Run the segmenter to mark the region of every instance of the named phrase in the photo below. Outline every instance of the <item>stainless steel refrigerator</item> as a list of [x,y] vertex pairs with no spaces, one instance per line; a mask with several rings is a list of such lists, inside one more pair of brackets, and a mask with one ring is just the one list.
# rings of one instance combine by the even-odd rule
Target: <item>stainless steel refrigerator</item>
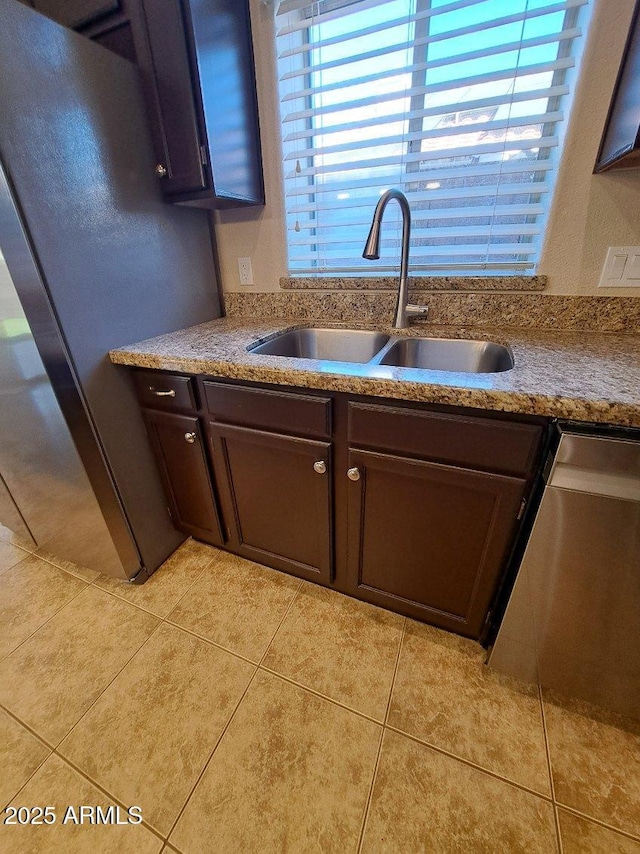
[[136,66],[13,0],[0,0],[0,248],[7,264],[0,263],[0,523],[52,554],[124,578],[145,579],[185,538],[173,528],[126,370],[111,365],[108,350],[221,316],[208,213],[163,203],[157,181]]

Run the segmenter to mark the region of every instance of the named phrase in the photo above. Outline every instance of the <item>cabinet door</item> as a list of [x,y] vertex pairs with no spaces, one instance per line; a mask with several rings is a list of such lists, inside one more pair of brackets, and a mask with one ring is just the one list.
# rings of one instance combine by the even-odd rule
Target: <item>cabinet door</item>
[[208,148],[214,196],[231,204],[235,201],[251,204],[264,204],[264,194],[255,75],[249,4],[248,0],[186,0],[184,4],[195,64],[198,70],[199,95]]
[[208,186],[202,162],[201,135],[194,96],[198,84],[192,80],[187,39],[180,0],[143,0],[144,16],[146,20],[147,36],[152,66],[143,70],[145,75],[153,79],[155,100],[152,106],[156,120],[153,126],[156,150],[159,158],[159,166],[164,167],[167,173],[162,179],[163,192],[170,196],[203,190]]
[[234,520],[231,548],[245,557],[315,581],[330,582],[332,571],[332,528],[331,445],[327,443],[255,430],[211,423],[210,427],[214,448],[214,457],[227,517]]
[[159,467],[169,502],[172,519],[176,527],[202,540],[221,546],[224,541],[221,523],[212,488],[201,431],[196,417],[144,409],[143,414],[149,436]]
[[471,637],[480,636],[489,605],[510,546],[525,485],[525,480],[388,455],[362,451],[351,451],[349,456],[350,474],[356,478],[349,483],[348,538],[348,582],[350,591],[362,598]]

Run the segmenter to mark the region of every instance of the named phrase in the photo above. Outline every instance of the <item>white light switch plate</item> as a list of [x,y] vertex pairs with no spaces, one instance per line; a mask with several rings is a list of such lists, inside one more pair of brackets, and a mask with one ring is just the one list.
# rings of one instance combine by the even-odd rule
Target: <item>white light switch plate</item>
[[623,246],[621,247],[609,247],[598,287],[640,287],[640,246]]

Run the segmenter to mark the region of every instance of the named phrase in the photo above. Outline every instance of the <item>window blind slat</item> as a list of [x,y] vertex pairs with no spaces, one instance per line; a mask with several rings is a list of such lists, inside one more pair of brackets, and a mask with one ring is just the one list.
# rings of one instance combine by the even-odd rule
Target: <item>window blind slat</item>
[[290,113],[284,113],[281,120],[285,123],[330,114],[353,110],[357,108],[374,106],[391,101],[407,100],[418,95],[427,95],[454,89],[466,88],[506,80],[519,79],[525,76],[546,74],[571,68],[576,64],[572,57],[563,57],[552,62],[523,66],[514,71],[508,70],[485,73],[458,80],[394,91],[390,93],[383,93],[360,99],[335,103]]
[[[485,197],[490,198],[504,196],[528,194],[548,194],[551,190],[551,185],[540,181],[520,184],[504,184],[462,188],[446,190],[441,192],[437,190],[430,190],[423,192],[408,192],[407,196],[411,204],[428,201],[436,203],[447,201]],[[325,211],[332,211],[359,208],[365,208],[369,213],[378,201],[379,193],[363,197],[342,199],[335,199],[331,202],[312,202],[304,204],[295,204],[288,206],[288,213],[293,214],[309,212],[321,213]]]
[[[421,224],[430,220],[450,220],[463,218],[500,217],[520,217],[544,213],[544,206],[540,204],[522,204],[520,205],[510,205],[460,208],[452,209],[414,209],[413,214],[412,235],[418,234],[421,228]],[[316,219],[310,218],[296,221],[302,230],[315,230],[319,232],[337,228],[330,218],[321,216]],[[355,216],[349,220],[350,227],[369,228],[371,224],[371,216]],[[335,208],[325,209],[325,214],[328,210],[341,212],[343,208]]]
[[[522,272],[536,268],[534,262],[515,262],[505,263],[492,262],[471,264],[459,263],[428,264],[420,265],[409,265],[409,273],[424,275],[425,274],[434,274],[441,275],[445,273],[450,274],[454,272],[460,275],[477,275],[484,272],[504,272],[511,273],[515,271]],[[349,277],[362,276],[370,272],[364,267],[341,267],[337,266],[329,268],[307,267],[299,266],[293,271],[296,275],[329,278],[334,276]],[[397,273],[397,267],[378,265],[376,269],[376,274],[391,273]]]
[[[285,32],[284,28],[277,31],[276,35],[283,48],[278,54],[278,59],[284,59],[343,44],[353,39],[373,35],[402,26],[406,26],[410,15],[406,16],[351,31],[339,36],[323,39],[308,41],[299,40],[295,47],[289,47],[286,36],[290,36],[297,31],[291,28]],[[416,13],[410,16],[410,21],[422,21],[436,15],[452,11],[461,10],[481,3],[485,0],[460,0],[458,2]],[[564,2],[553,4],[553,12],[578,8],[587,4],[590,0],[564,0]],[[318,19],[308,18],[296,28],[301,34],[318,25]]]
[[[345,163],[334,163],[291,171],[285,174],[285,178],[299,178],[312,177],[321,173],[326,175],[330,173],[392,165],[401,162],[405,164],[412,163],[418,164],[429,161],[473,156],[512,151],[524,151],[542,148],[552,148],[558,145],[558,137],[541,137],[527,140],[523,139],[502,141],[493,143],[474,145],[452,149],[440,149],[403,155],[400,158],[396,155],[349,161]],[[418,171],[410,174],[409,180],[426,180]]]
[[[412,41],[413,47],[430,45],[446,39],[455,38],[471,34],[477,38],[478,34],[490,29],[514,23],[519,23],[567,9],[567,4],[563,1],[552,6],[529,9],[519,13],[492,19],[482,23],[417,38]],[[372,59],[395,53],[401,50],[406,50],[406,40],[402,42],[394,42],[378,49],[361,52],[354,52],[335,60],[314,64],[313,69],[314,73],[319,73],[356,62]],[[299,67],[280,75],[280,81],[290,80],[309,73],[309,68]]]
[[[549,44],[557,44],[574,39],[582,33],[576,28],[557,34],[541,36],[516,42],[511,42],[495,47],[481,49],[432,61],[416,63],[412,67],[413,71],[425,71],[437,68],[442,68],[478,59],[482,59],[516,51]],[[354,78],[344,79],[331,84],[312,86],[285,95],[281,98],[282,103],[312,96],[318,93],[325,95],[348,88],[365,85],[371,83],[380,83],[385,80],[405,75],[404,69],[392,68]]]
[[[539,250],[538,246],[532,243],[496,244],[489,246],[485,243],[474,245],[462,245],[456,246],[456,256],[462,257],[471,256],[535,256]],[[422,247],[422,255],[420,248],[412,248],[412,259],[410,263],[410,269],[416,270],[424,264],[432,263],[435,250],[442,256],[448,253],[446,245],[436,247]],[[340,260],[344,266],[345,253],[338,250],[322,253],[301,253],[296,255],[296,261],[321,261]],[[397,249],[387,258],[382,260],[383,267],[387,261],[387,269],[398,271]],[[369,275],[376,274],[380,268],[363,259],[359,265],[354,264]]]
[[[459,226],[428,229],[412,235],[412,246],[418,246],[417,240],[422,239],[438,240],[443,238],[474,237],[484,237],[487,233],[487,226]],[[368,232],[368,228],[364,228],[361,234],[355,233],[349,236],[296,238],[290,238],[290,246],[308,246],[317,244],[324,246],[355,244],[361,247]],[[539,235],[541,231],[540,226],[525,224],[517,226],[506,226],[494,225],[491,230],[492,237],[510,236],[515,237],[523,235]],[[382,252],[385,247],[395,250],[398,244],[398,240],[386,240],[382,238],[381,242]]]
[[[363,11],[367,11],[376,6],[385,5],[377,0],[362,0],[361,4],[354,3],[335,11],[322,12],[322,4],[316,3],[304,3],[297,7],[297,12],[309,8],[309,13],[298,17],[292,22],[279,27],[276,34],[279,39],[297,32],[320,26],[326,22],[333,21],[340,17]],[[453,2],[417,13],[412,17],[416,19],[425,19],[436,15],[468,8],[484,1],[485,0],[453,0]],[[396,20],[395,27],[399,24],[405,25],[410,18],[409,14]],[[318,41],[318,46],[323,47],[333,40]],[[282,20],[282,15],[279,7],[276,16],[276,20]],[[368,36],[369,31],[358,28],[358,32]]]
[[[563,112],[556,111],[534,115],[490,121],[471,125],[460,125],[452,127],[425,130],[404,134],[402,138],[403,143],[426,139],[430,141],[443,138],[448,139],[461,135],[488,133],[501,130],[512,130],[531,125],[540,126],[548,122],[557,122],[563,120]],[[398,144],[398,135],[384,137],[366,137],[346,143],[321,147],[304,149],[297,152],[295,150],[284,156],[284,162],[315,156],[321,156],[357,150],[365,150],[372,147]]]
[[[512,105],[529,101],[533,102],[553,98],[558,98],[569,93],[569,88],[566,84],[546,88],[530,90],[510,95],[503,95],[464,101],[464,111],[493,107]],[[412,119],[443,115],[460,111],[460,102],[453,102],[421,110],[415,110],[387,115],[377,116],[373,126],[377,128],[383,125]],[[321,134],[323,138],[334,133],[341,133],[345,131],[362,129],[362,120],[355,122],[351,122],[313,127],[285,134],[282,139],[285,144],[294,141],[311,138]]]
[[[508,175],[523,174],[528,176],[535,172],[550,172],[556,167],[548,161],[536,161],[496,163],[480,166],[474,166],[472,171],[468,166],[446,169],[438,169],[421,176],[422,181],[436,180],[437,181],[470,178],[482,179],[492,175],[496,175],[496,183],[501,175]],[[389,188],[389,181],[399,181],[398,175],[388,176],[383,175],[369,177],[357,181],[348,179],[323,183],[307,184],[290,182],[285,191],[286,197],[295,197],[303,195],[326,193],[373,186],[384,188]]]

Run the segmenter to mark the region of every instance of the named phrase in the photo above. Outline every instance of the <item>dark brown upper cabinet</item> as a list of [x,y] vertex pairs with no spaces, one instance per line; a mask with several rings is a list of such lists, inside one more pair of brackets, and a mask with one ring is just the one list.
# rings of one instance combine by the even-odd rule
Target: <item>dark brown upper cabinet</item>
[[640,167],[640,0],[637,0],[630,31],[613,95],[598,156],[594,170],[596,173],[615,168]]
[[225,208],[264,204],[264,192],[249,0],[31,0],[30,5],[57,21],[74,29],[139,66],[156,160],[156,172],[166,201],[205,208]]

